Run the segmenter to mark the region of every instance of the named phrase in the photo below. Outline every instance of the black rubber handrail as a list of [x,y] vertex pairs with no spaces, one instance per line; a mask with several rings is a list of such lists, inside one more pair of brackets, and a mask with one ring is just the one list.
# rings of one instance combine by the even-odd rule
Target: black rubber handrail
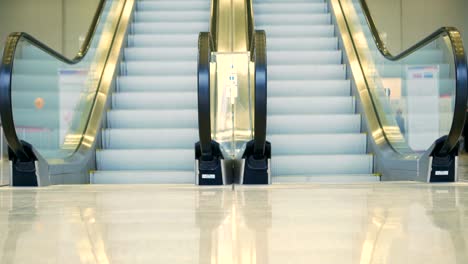
[[0,68],[0,116],[6,140],[10,149],[17,157],[21,161],[28,161],[32,159],[17,136],[14,122],[11,92],[12,77],[14,61],[17,47],[20,41],[24,40],[25,41],[60,61],[71,65],[79,63],[87,54],[91,46],[91,41],[96,31],[105,8],[105,4],[108,0],[101,0],[98,6],[85,39],[80,49],[74,58],[70,59],[28,34],[23,32],[16,32],[9,35],[6,42]]
[[210,32],[202,32],[199,34],[198,47],[198,71],[197,75],[198,87],[198,116],[199,132],[201,155],[202,160],[209,161],[213,159],[211,131],[211,100],[210,85],[211,81],[210,74],[210,70],[211,54],[214,49],[213,39]]
[[466,118],[466,113],[468,98],[468,69],[466,56],[460,32],[455,27],[444,27],[440,28],[433,33],[423,39],[402,52],[396,55],[391,54],[382,40],[369,10],[369,8],[365,0],[359,0],[365,17],[376,45],[379,51],[387,60],[394,61],[400,60],[421,49],[439,38],[446,36],[449,38],[453,53],[455,68],[456,89],[455,92],[455,103],[454,112],[451,129],[442,147],[437,155],[445,155],[449,153],[457,147],[463,132]]
[[265,153],[267,126],[267,66],[266,43],[266,33],[262,30],[258,30],[254,32],[252,39],[251,52],[251,58],[254,63],[255,61],[255,70],[254,75],[255,91],[254,95],[255,105],[254,130],[254,152],[255,158],[263,158]]

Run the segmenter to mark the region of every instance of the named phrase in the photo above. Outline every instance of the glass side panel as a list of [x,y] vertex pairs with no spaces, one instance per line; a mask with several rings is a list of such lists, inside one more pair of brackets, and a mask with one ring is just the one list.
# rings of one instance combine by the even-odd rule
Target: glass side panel
[[249,70],[250,56],[248,52],[242,53],[214,53],[212,57],[216,64],[216,67],[210,67],[216,69],[215,78],[211,77],[214,82],[214,94],[212,94],[213,123],[213,139],[220,143],[223,151],[233,158],[242,154],[246,143],[252,139],[251,110],[250,74]]
[[94,36],[92,40],[90,49],[83,60],[74,65],[65,64],[25,40],[19,41],[13,67],[12,86],[13,115],[19,138],[32,144],[43,155],[48,158],[63,158],[73,154],[81,141],[92,106],[94,102],[100,81],[118,23],[118,19],[122,11],[125,1],[119,0],[108,0]]
[[365,75],[365,80],[371,93],[372,99],[383,129],[387,138],[394,149],[402,153],[413,153],[420,154],[427,150],[437,139],[449,133],[452,123],[455,95],[455,70],[451,47],[447,38],[443,37],[416,51],[405,58],[398,61],[390,61],[382,55],[376,45],[360,4],[359,0],[339,0],[356,49],[360,65]]

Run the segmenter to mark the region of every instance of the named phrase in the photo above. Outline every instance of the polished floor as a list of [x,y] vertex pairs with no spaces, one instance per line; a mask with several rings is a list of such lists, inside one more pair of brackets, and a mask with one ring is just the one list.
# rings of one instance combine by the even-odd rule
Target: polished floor
[[318,185],[278,185],[262,187],[244,187],[204,188],[189,186],[57,186],[45,188],[0,188],[0,263],[201,263],[220,264],[241,263],[245,264],[276,263],[280,264],[297,263],[373,263],[377,264],[430,263],[468,263],[468,184],[434,185],[410,183],[376,183],[378,184]]

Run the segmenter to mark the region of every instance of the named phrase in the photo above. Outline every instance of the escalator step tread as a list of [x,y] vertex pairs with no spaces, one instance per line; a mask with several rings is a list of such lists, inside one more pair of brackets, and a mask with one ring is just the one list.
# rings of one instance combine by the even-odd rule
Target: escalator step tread
[[186,129],[182,128],[178,129],[135,129],[105,129],[102,133],[103,147],[106,149],[130,149],[134,148],[145,149],[165,149],[169,148],[180,149],[185,149],[193,147],[194,142],[198,141],[198,130],[194,128],[190,129]]
[[278,155],[274,156],[271,166],[272,176],[293,175],[316,175],[357,174],[371,174],[373,167],[373,155],[364,155],[360,154],[348,155],[341,154],[339,155]]
[[367,183],[378,182],[380,181],[380,177],[370,174],[349,174],[347,175],[323,175],[301,176],[294,175],[290,176],[277,176],[272,179],[273,184],[278,183],[284,184],[285,183],[308,183],[306,182],[313,183]]
[[148,171],[113,171],[103,170],[101,171],[97,171],[91,172],[91,183],[94,184],[194,184],[195,180],[195,176],[194,172],[189,170],[185,171],[154,171],[156,170]]
[[266,138],[271,142],[274,142],[274,148],[272,148],[272,155],[276,156],[279,155],[320,155],[325,154],[329,155],[346,154],[365,154],[367,149],[367,135],[356,133],[352,134],[344,133],[338,134],[277,134],[270,135]]

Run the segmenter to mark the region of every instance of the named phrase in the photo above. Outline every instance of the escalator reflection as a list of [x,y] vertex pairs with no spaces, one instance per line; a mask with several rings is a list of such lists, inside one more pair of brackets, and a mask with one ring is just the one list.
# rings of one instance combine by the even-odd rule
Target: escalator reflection
[[320,185],[298,186],[238,187],[234,190],[226,187],[202,188],[193,187],[125,186],[87,186],[79,187],[61,186],[43,189],[22,189],[0,188],[0,263],[155,263],[244,264],[323,263],[359,263],[363,264],[398,263],[467,263],[467,223],[468,185],[434,185],[403,183],[388,184]]

